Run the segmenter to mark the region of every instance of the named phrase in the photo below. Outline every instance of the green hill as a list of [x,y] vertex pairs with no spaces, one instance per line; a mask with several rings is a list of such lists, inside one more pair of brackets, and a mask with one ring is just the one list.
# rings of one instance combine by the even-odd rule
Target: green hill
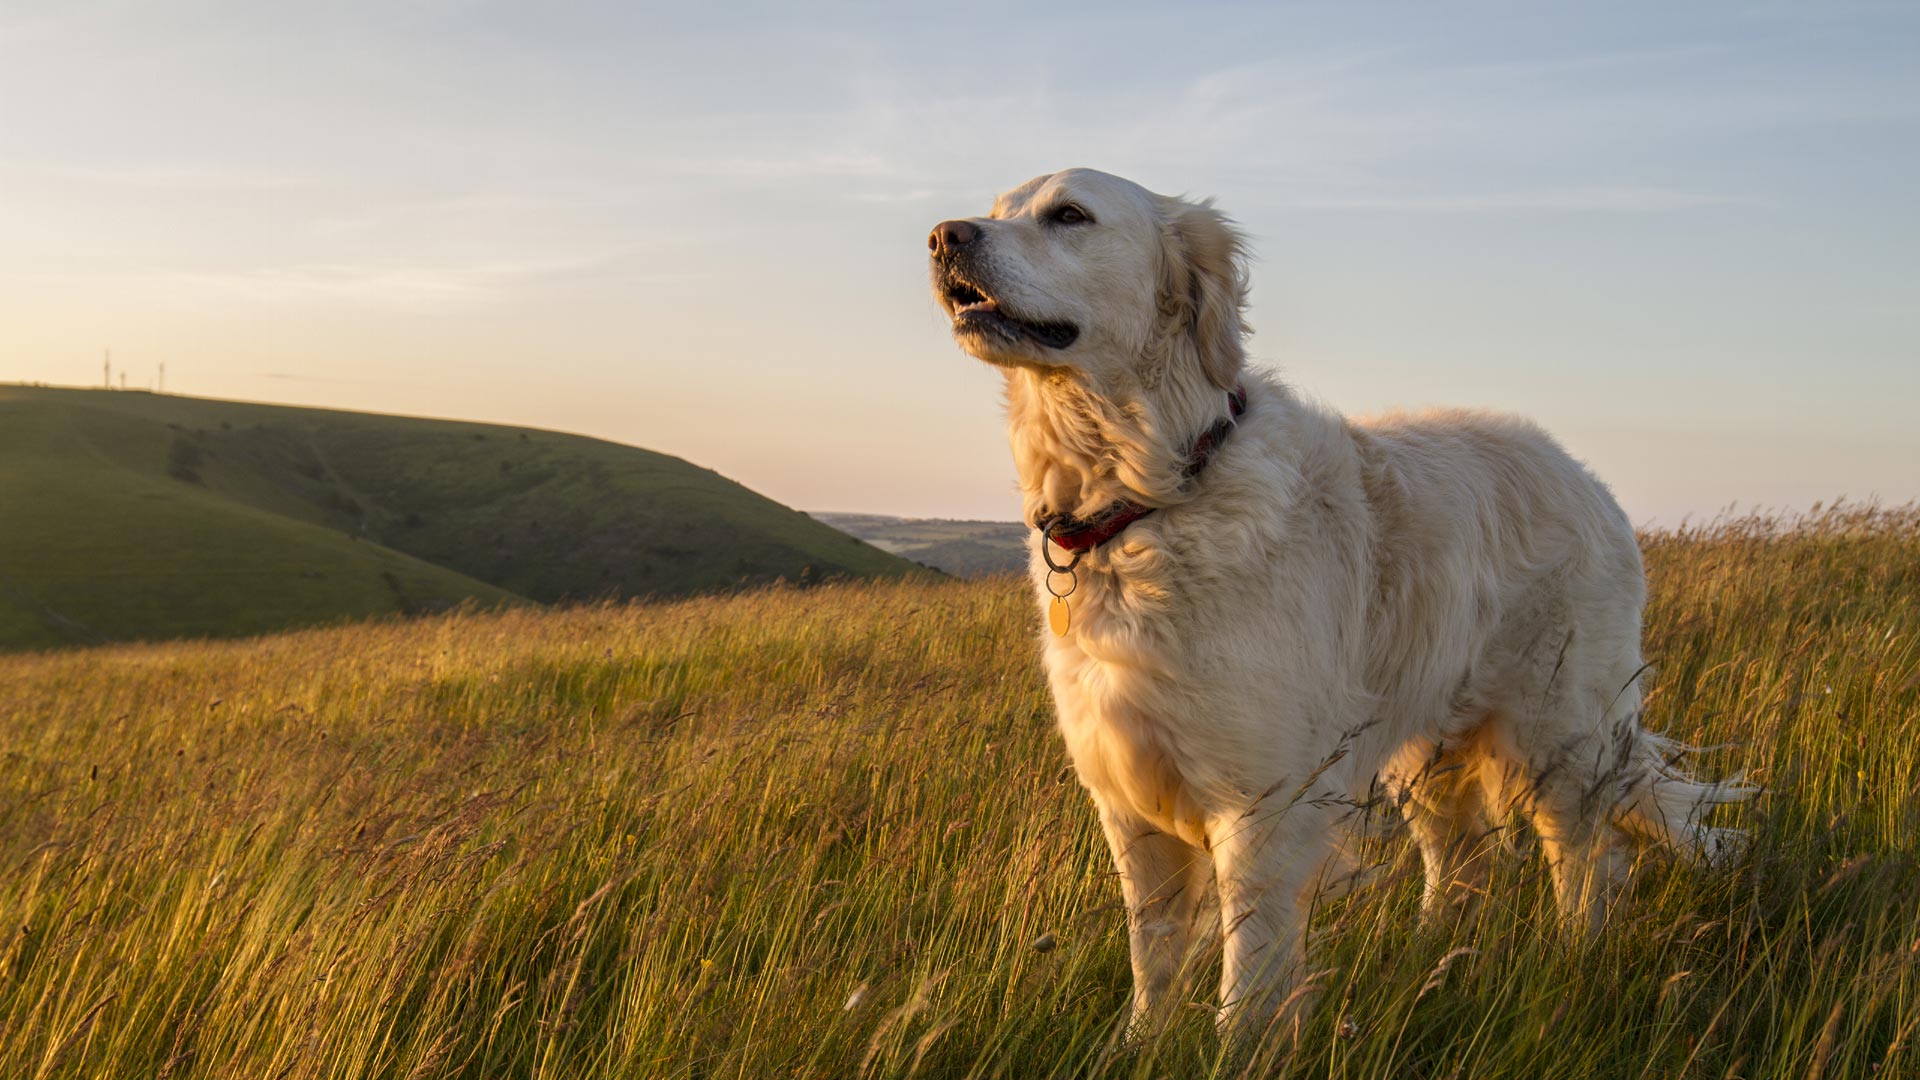
[[438,610],[469,600],[485,605],[704,592],[780,579],[902,575],[920,569],[681,459],[581,436],[489,425],[124,392],[0,386],[0,649],[187,635],[232,635],[371,615]]

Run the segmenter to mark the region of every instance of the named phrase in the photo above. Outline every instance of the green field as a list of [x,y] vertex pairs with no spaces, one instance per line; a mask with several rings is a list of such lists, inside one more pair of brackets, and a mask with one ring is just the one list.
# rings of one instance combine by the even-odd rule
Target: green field
[[852,583],[653,604],[468,612],[235,641],[123,646],[0,658],[0,1077],[52,1077],[1133,1077],[1850,1077],[1915,1075],[1920,999],[1920,511],[1830,513],[1787,532],[1760,521],[1649,539],[1650,724],[1712,750],[1702,771],[1747,770],[1768,792],[1725,819],[1754,835],[1743,862],[1700,874],[1647,859],[1595,945],[1577,949],[1559,934],[1538,858],[1506,862],[1472,922],[1440,932],[1416,929],[1417,861],[1404,838],[1377,841],[1384,882],[1317,911],[1313,1010],[1243,1071],[1219,1068],[1203,972],[1188,1015],[1130,1048],[1113,1038],[1129,985],[1119,892],[1095,821],[1054,733],[1033,644],[1037,613],[1013,581]]
[[706,592],[771,581],[921,573],[918,568],[681,459],[574,435],[487,425],[122,392],[0,386],[0,649],[185,636],[228,636],[391,613],[432,612],[466,601],[480,606]]

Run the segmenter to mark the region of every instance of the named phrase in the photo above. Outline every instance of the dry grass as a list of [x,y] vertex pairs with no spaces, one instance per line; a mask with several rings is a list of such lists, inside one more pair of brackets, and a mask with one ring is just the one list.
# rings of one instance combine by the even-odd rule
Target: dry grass
[[[1128,986],[1118,893],[1093,817],[1058,745],[1030,640],[1034,616],[1018,584],[842,585],[657,606],[451,616],[216,644],[181,644],[0,657],[0,1077],[345,1077],[1194,1076],[1222,1068],[1202,1009],[1132,1050],[1111,1038]],[[1738,742],[1703,765],[1745,768],[1771,792],[1734,819],[1756,835],[1745,863],[1703,875],[1647,864],[1597,946],[1577,951],[1556,934],[1536,862],[1508,862],[1474,922],[1443,934],[1416,931],[1410,851],[1394,841],[1388,885],[1324,908],[1315,924],[1318,1007],[1254,1063],[1262,1074],[1361,1076],[1911,1076],[1920,1014],[1920,884],[1914,860],[1920,753],[1920,511],[1852,508],[1784,522],[1750,519],[1649,539],[1651,723],[1695,743]]]

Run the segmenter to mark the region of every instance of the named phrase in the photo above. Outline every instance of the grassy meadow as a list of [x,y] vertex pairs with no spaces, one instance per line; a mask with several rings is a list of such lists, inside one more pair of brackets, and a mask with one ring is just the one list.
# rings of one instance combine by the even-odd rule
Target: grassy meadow
[[950,1077],[1822,1077],[1920,1075],[1920,510],[1834,510],[1790,525],[1754,519],[1648,538],[1650,724],[1712,750],[1703,771],[1745,770],[1769,792],[1728,817],[1755,837],[1739,864],[1699,874],[1646,859],[1598,942],[1575,948],[1557,932],[1539,859],[1506,861],[1473,921],[1439,932],[1416,928],[1417,860],[1404,838],[1377,841],[1381,884],[1319,908],[1313,929],[1314,1009],[1250,1062],[1223,1064],[1205,1006],[1131,1046],[1114,1038],[1129,986],[1120,895],[1093,815],[1055,735],[1033,645],[1037,613],[1014,579],[841,584],[645,605],[468,612],[234,640],[0,656],[0,1076],[11,1078]]

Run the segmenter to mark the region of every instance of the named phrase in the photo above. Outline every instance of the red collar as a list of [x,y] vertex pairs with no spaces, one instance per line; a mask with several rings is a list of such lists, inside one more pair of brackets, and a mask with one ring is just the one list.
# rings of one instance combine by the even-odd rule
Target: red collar
[[[1042,531],[1043,539],[1077,555],[1108,542],[1134,522],[1153,513],[1156,508],[1125,499],[1112,503],[1091,519],[1078,519],[1066,514],[1055,514],[1044,517],[1033,526]],[[1203,471],[1224,443],[1247,408],[1247,396],[1243,387],[1237,386],[1228,396],[1230,416],[1219,420],[1192,443],[1182,470],[1183,477],[1190,478]]]

